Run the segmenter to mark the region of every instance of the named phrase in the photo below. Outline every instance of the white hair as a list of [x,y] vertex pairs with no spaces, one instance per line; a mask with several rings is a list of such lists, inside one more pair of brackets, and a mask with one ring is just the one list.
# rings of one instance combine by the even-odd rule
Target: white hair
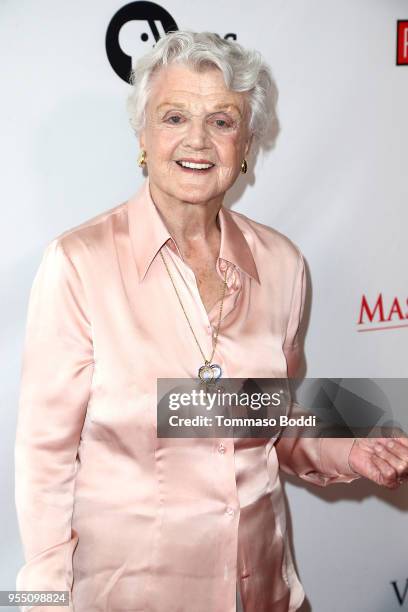
[[139,58],[131,72],[129,81],[133,88],[127,100],[127,109],[131,125],[137,136],[145,125],[146,113],[146,105],[150,94],[151,76],[158,69],[174,62],[184,63],[195,70],[200,71],[215,67],[221,70],[227,87],[234,92],[247,92],[250,112],[248,129],[253,136],[253,145],[267,150],[273,146],[279,130],[279,123],[276,110],[278,91],[269,66],[258,51],[253,49],[246,49],[235,41],[221,38],[218,34],[210,32],[195,32],[187,30],[177,30],[164,35],[149,52]]

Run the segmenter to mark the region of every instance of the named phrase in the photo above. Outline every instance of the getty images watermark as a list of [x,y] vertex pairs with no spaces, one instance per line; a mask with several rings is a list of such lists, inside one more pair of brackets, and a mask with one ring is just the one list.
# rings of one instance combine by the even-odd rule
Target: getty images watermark
[[252,437],[269,438],[281,436],[324,437],[390,437],[408,434],[408,412],[406,405],[408,379],[335,379],[311,378],[303,379],[253,378],[225,378],[206,384],[197,379],[157,379],[157,434],[159,438],[214,437]]

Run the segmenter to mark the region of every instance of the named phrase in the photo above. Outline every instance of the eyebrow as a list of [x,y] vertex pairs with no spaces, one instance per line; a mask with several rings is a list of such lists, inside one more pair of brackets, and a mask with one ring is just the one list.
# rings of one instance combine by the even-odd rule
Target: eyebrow
[[[216,105],[212,112],[219,110],[224,110],[232,108],[236,110],[241,118],[242,114],[239,108],[233,103],[224,102]],[[180,102],[176,102],[166,101],[159,105],[156,110],[159,111],[162,107],[169,106],[171,107],[185,109],[186,105]]]

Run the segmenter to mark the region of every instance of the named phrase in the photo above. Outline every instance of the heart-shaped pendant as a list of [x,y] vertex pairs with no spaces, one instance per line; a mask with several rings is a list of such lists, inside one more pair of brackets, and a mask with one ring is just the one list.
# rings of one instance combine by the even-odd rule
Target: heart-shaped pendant
[[201,380],[205,382],[209,382],[220,378],[222,374],[222,368],[217,364],[205,364],[199,368],[198,375]]
[[219,364],[213,364],[209,367],[211,367],[214,373],[214,379],[216,380],[220,378],[222,374],[222,370]]

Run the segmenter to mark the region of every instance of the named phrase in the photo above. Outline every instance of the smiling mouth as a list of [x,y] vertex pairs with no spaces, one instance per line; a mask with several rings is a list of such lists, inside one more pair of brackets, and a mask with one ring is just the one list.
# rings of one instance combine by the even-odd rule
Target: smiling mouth
[[176,162],[179,167],[188,172],[205,173],[209,172],[215,165],[211,163],[202,163],[179,160]]

